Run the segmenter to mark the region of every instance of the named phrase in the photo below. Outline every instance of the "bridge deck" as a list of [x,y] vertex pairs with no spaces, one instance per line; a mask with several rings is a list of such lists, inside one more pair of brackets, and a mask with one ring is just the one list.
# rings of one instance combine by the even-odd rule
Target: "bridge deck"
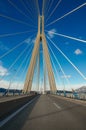
[[39,98],[26,108],[17,115],[10,121],[2,127],[2,130],[55,130],[59,129],[58,130],[62,129],[65,130],[69,129],[74,130],[86,130],[86,104],[77,103],[69,100],[65,100],[64,98],[54,97],[56,96],[49,96],[43,95],[39,97]]

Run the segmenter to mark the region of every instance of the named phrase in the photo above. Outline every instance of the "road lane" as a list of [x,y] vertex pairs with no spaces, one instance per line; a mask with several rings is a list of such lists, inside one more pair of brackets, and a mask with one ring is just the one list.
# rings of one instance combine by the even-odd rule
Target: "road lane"
[[67,100],[61,99],[57,97],[42,95],[37,101],[32,103],[31,105],[26,108],[21,112],[14,118],[10,121],[3,127],[2,126],[2,130],[61,130],[59,129],[66,130],[86,130],[86,107],[79,104],[78,106],[76,103],[71,102]]

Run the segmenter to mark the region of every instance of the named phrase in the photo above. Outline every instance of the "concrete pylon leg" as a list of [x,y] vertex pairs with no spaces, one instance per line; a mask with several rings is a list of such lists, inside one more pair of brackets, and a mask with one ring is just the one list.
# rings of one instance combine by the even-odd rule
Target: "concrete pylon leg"
[[48,75],[49,79],[50,89],[52,92],[56,92],[57,88],[56,90],[56,86],[53,72],[50,59],[49,53],[46,41],[45,35],[43,33],[42,38],[42,40],[43,50],[45,58],[47,70],[48,71]]
[[[47,75],[46,70],[46,66],[45,57],[44,60],[44,64],[43,62],[44,68],[44,93],[46,93],[46,73]],[[43,56],[44,58],[44,55]]]
[[34,72],[36,62],[38,53],[39,52],[38,49],[39,51],[40,40],[40,36],[38,33],[36,40],[33,51],[32,56],[28,70],[25,82],[23,90],[24,93],[30,92],[31,91],[32,83]]
[[53,72],[51,63],[49,54],[48,47],[47,45],[45,36],[44,31],[44,16],[39,16],[38,19],[38,33],[35,44],[33,51],[32,56],[29,67],[26,78],[23,90],[24,93],[30,92],[31,90],[33,78],[35,66],[36,64],[37,57],[39,50],[40,43],[42,40],[43,51],[45,59],[46,65],[47,70],[49,79],[50,88],[51,92],[56,92],[56,86]]

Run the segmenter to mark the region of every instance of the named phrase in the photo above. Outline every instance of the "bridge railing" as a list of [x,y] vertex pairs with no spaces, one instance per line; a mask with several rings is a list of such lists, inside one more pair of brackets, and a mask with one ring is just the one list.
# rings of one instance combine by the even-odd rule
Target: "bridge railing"
[[62,93],[57,92],[57,95],[66,97],[75,99],[82,100],[86,100],[86,93],[75,93],[77,92],[73,93],[66,93],[62,92]]

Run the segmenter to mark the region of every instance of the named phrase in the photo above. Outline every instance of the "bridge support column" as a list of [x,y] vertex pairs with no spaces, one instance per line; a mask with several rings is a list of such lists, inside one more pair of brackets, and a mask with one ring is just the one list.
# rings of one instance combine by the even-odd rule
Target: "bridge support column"
[[32,56],[28,70],[25,82],[23,90],[24,93],[26,93],[31,91],[32,83],[34,72],[36,62],[39,48],[40,40],[40,36],[39,33],[36,39],[35,45],[33,51]]
[[50,87],[51,92],[55,93],[56,91],[56,86],[53,72],[51,63],[49,53],[47,44],[46,39],[44,32],[44,16],[39,16],[38,21],[38,33],[35,44],[33,51],[32,56],[29,67],[26,78],[23,91],[24,91],[24,93],[30,92],[31,91],[32,83],[34,72],[35,67],[38,53],[39,53],[39,49],[40,43],[42,40],[43,52],[45,58],[46,66],[48,74]]
[[50,88],[51,92],[54,92],[52,93],[56,92],[56,86],[53,72],[51,63],[49,54],[47,45],[45,35],[43,35],[42,38],[43,49],[45,60],[48,73],[49,81]]

